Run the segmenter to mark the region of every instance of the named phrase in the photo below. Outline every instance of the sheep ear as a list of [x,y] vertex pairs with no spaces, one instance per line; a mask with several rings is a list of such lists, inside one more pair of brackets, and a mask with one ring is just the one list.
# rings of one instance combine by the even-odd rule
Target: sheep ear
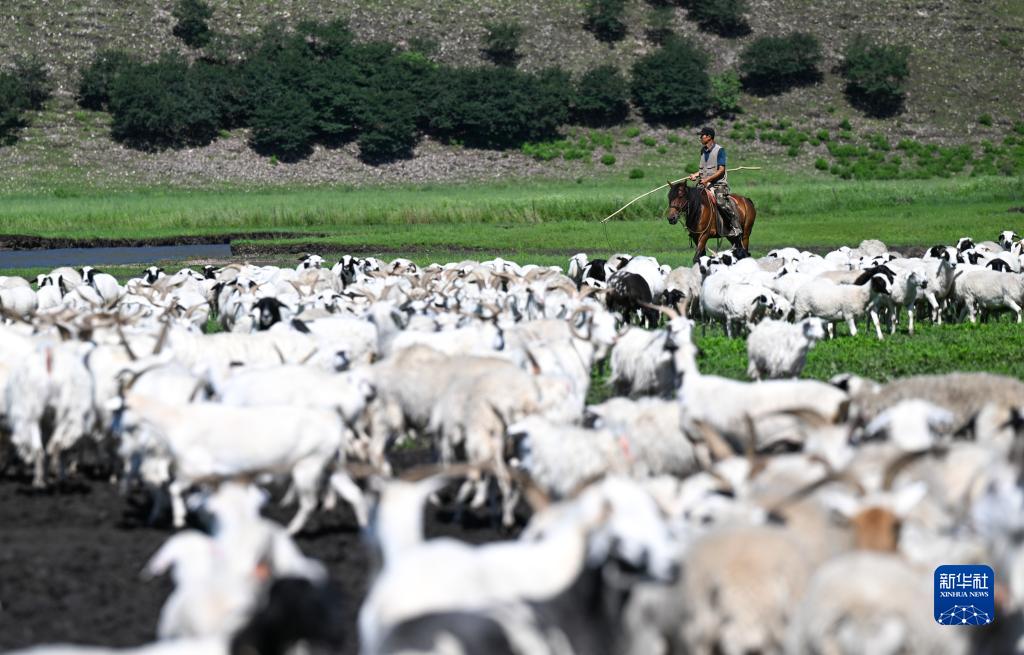
[[828,508],[838,513],[848,520],[853,518],[858,512],[860,508],[860,503],[850,494],[838,491],[830,490],[820,492],[819,496],[823,504]]
[[892,511],[899,518],[905,518],[914,507],[923,499],[927,492],[927,484],[920,480],[904,486],[894,493]]

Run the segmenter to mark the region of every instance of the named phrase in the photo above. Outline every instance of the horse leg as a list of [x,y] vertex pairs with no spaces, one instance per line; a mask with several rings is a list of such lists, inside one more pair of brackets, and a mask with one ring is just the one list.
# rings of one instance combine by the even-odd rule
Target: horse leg
[[744,250],[749,251],[749,240],[755,216],[752,204],[748,201],[743,203],[745,207],[739,208],[740,202],[736,203],[740,220],[743,228],[742,243]]
[[729,241],[732,245],[735,251],[738,258],[742,258],[749,257],[749,253],[743,244],[741,235],[736,237],[727,237]]
[[706,244],[708,239],[710,235],[705,233],[699,236],[696,248],[696,253],[694,259],[694,264],[698,261],[700,257],[704,256],[706,251]]

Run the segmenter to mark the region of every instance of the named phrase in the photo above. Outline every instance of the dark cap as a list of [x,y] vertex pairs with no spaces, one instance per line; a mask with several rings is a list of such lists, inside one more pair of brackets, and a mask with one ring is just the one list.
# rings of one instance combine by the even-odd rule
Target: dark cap
[[715,130],[709,126],[705,126],[700,130],[699,135],[707,135],[714,139],[715,137]]

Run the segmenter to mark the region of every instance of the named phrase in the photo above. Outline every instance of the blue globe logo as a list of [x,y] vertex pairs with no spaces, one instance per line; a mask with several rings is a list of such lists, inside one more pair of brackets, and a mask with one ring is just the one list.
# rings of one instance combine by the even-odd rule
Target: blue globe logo
[[988,613],[973,605],[956,605],[941,613],[937,619],[937,622],[942,625],[985,625],[991,623],[992,619]]

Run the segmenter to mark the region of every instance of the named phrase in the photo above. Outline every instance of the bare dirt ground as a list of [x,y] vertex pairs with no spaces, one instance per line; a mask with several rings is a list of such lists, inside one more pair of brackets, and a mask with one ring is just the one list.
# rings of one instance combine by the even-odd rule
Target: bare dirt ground
[[[114,486],[103,480],[82,476],[58,490],[43,493],[32,491],[28,478],[0,475],[0,651],[39,644],[60,642],[110,646],[132,646],[154,640],[160,608],[173,587],[167,578],[143,582],[138,575],[148,559],[173,532],[166,526],[145,526],[146,506],[141,496],[121,497]],[[356,617],[374,567],[372,551],[365,542],[348,507],[329,513],[319,511],[296,542],[305,553],[322,561],[345,591],[344,613],[339,617],[349,635],[343,653],[357,653]],[[451,513],[441,509],[428,509],[426,519],[427,536],[449,535],[474,543],[492,541],[502,536],[485,521],[467,520],[454,524]],[[399,468],[428,460],[428,451],[399,452],[396,463]],[[266,513],[283,522],[294,509],[271,505]]]

